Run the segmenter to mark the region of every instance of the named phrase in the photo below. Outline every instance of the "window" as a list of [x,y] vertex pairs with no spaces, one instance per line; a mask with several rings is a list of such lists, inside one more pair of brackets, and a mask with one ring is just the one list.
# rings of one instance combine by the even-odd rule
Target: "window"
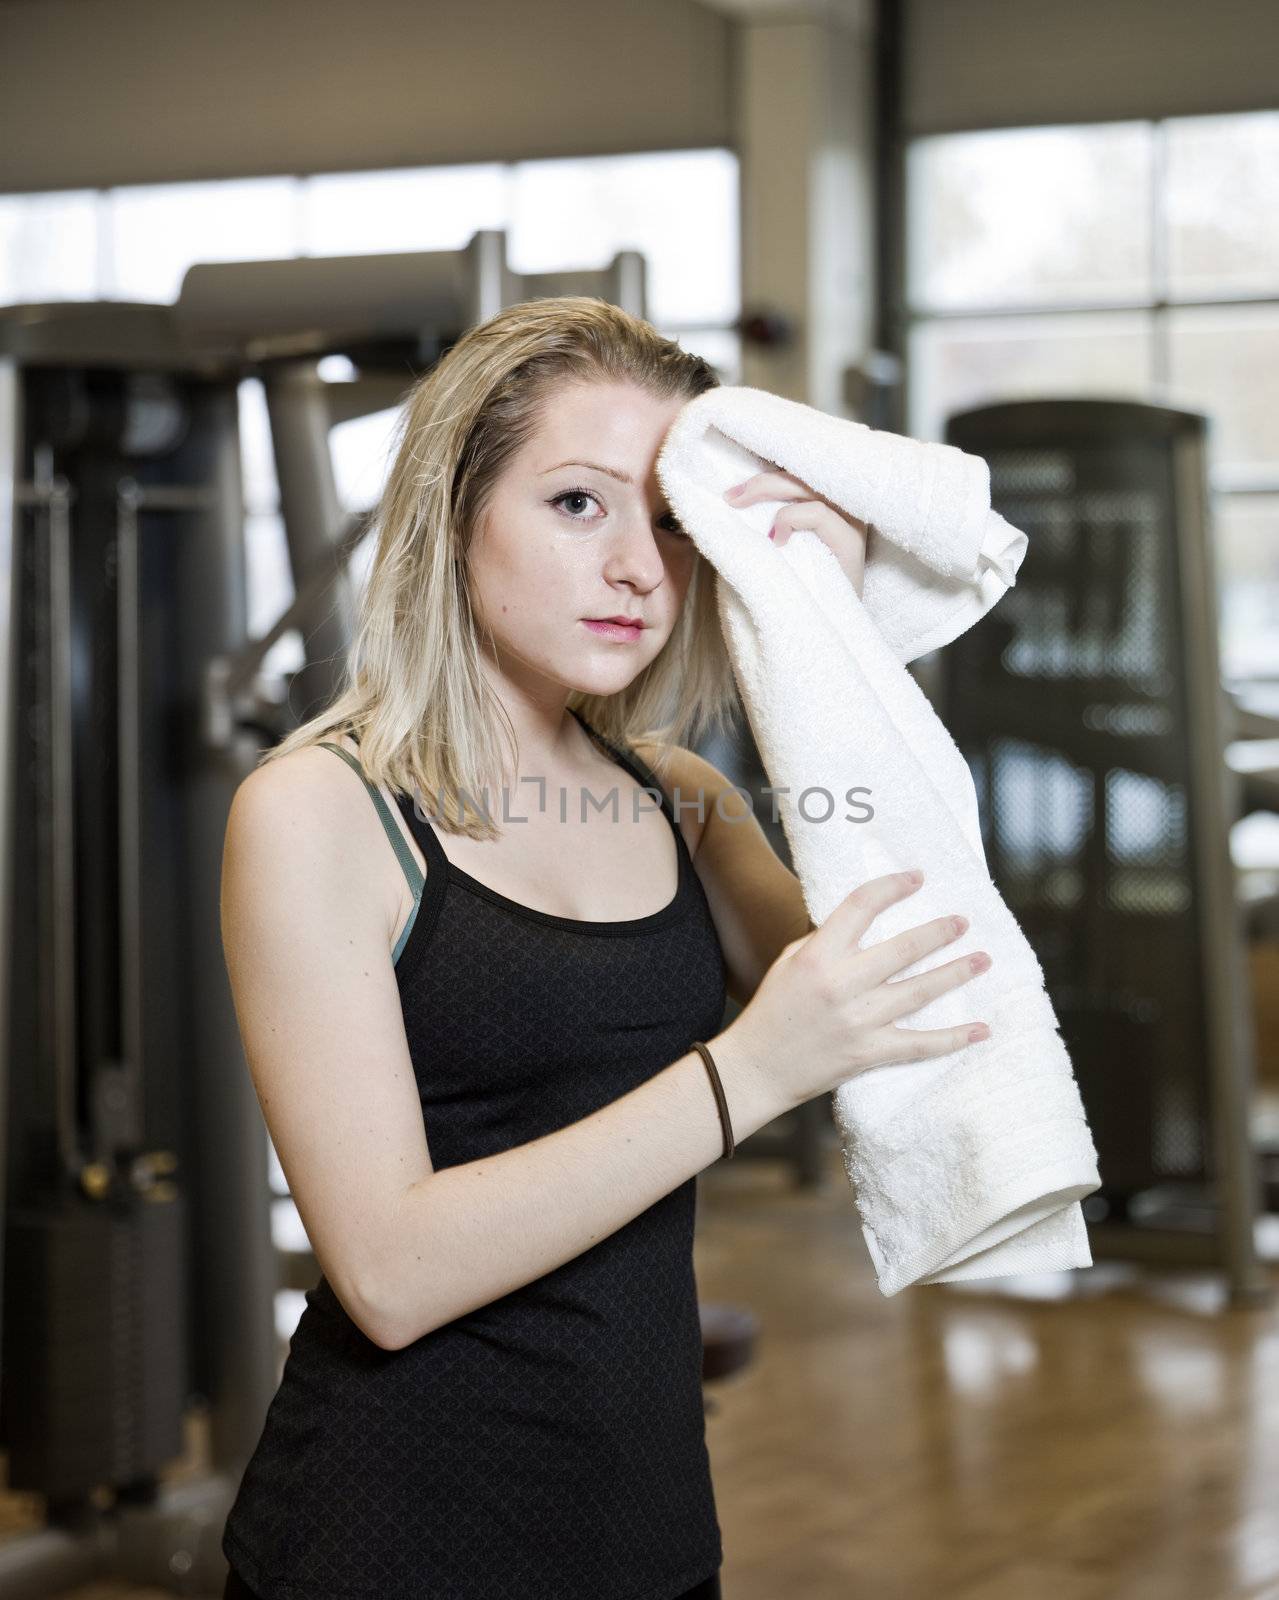
[[603,157],[190,183],[0,197],[0,304],[102,298],[165,303],[177,298],[186,269],[196,262],[459,249],[481,228],[507,230],[509,263],[517,273],[544,273],[605,266],[620,249],[638,249],[646,257],[650,317],[659,326],[708,337],[708,358],[737,366],[733,324],[739,311],[738,161],[731,151],[714,149]]
[[1209,465],[1219,590],[1223,673],[1232,678],[1279,677],[1279,417],[1269,399],[1279,355],[1279,111],[1161,121],[991,131],[916,139],[907,151],[907,347],[910,388],[907,430],[919,438],[941,439],[949,413],[992,401],[1044,394],[1127,397],[1199,411],[1210,417]]
[[952,135],[915,141],[908,151],[909,301],[921,312],[1005,309],[1062,302],[1094,304],[1148,297],[1151,289],[1149,197],[1153,151],[1148,124],[1111,124],[1078,128],[1039,128]]
[[177,298],[186,269],[193,263],[285,257],[296,253],[298,196],[296,182],[288,177],[256,180],[143,186],[106,191],[104,202],[107,259],[97,292],[104,298],[169,303]]
[[712,150],[522,163],[512,166],[509,217],[511,265],[520,273],[543,273],[606,265],[620,249],[639,250],[647,260],[648,313],[655,323],[725,327],[733,321],[738,309],[737,161],[728,151]]
[[500,228],[508,224],[508,169],[499,164],[470,164],[461,166],[314,176],[298,184],[302,194],[301,253],[319,255],[359,255],[389,252],[455,250],[464,247],[476,230]]
[[92,298],[101,293],[100,196],[94,191],[67,191],[58,193],[0,197],[0,302],[9,304]]

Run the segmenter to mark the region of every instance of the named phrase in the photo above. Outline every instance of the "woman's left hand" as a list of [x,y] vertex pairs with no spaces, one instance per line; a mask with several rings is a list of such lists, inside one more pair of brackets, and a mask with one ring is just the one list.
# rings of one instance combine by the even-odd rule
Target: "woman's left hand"
[[861,599],[869,525],[845,514],[793,475],[779,470],[759,472],[725,493],[724,498],[738,509],[762,500],[784,500],[791,502],[778,512],[769,536],[780,546],[795,532],[805,530],[815,532],[832,551]]

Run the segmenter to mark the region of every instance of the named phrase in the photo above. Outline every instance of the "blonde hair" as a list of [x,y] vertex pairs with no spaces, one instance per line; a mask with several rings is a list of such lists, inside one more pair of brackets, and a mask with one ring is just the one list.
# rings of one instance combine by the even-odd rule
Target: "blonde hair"
[[[511,721],[480,670],[480,631],[467,582],[468,554],[503,467],[534,432],[547,397],[562,383],[632,382],[660,399],[696,395],[720,383],[710,364],[659,334],[650,323],[593,296],[530,299],[505,309],[467,331],[408,392],[398,424],[393,464],[375,513],[376,546],[338,693],[327,707],[261,756],[264,763],[346,730],[358,738],[363,769],[371,781],[420,798],[440,827],[476,838],[497,837],[488,812],[505,779],[497,723],[504,722],[512,772],[518,771],[518,747]],[[741,708],[716,612],[713,568],[698,552],[678,623],[660,653],[626,688],[610,695],[570,693],[568,704],[612,743],[688,743],[729,726]]]

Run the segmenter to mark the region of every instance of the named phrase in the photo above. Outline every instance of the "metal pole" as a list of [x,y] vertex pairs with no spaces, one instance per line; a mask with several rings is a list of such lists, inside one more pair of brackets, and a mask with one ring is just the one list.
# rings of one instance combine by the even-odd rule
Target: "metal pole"
[[306,663],[294,677],[295,713],[300,723],[316,713],[334,696],[354,630],[354,601],[349,578],[337,559],[338,538],[346,520],[338,493],[329,444],[330,417],[325,388],[313,362],[280,364],[265,375],[264,384],[283,516],[295,589],[316,573],[326,574],[332,603],[317,616],[305,635]]
[[[19,603],[22,573],[16,499],[21,444],[20,391],[16,363],[0,359],[0,1301],[3,1287],[7,1181],[7,1130],[10,1125],[9,1079],[11,953],[17,920],[13,913],[13,857],[15,845],[16,779],[16,705],[19,659]],[[2,1322],[0,1318],[0,1364],[3,1360]]]
[[1216,1187],[1218,1239],[1231,1302],[1240,1305],[1267,1301],[1271,1295],[1267,1274],[1257,1256],[1254,1230],[1259,1207],[1260,1177],[1252,1146],[1250,1115],[1254,1070],[1251,1020],[1245,1004],[1246,986],[1242,960],[1245,937],[1242,908],[1237,904],[1229,842],[1228,786],[1234,780],[1224,756],[1225,701],[1220,678],[1215,574],[1211,562],[1210,514],[1202,427],[1193,434],[1179,433],[1172,442],[1172,505],[1175,518],[1182,606],[1186,626],[1188,715],[1190,723],[1190,779],[1197,792],[1189,809],[1196,826],[1194,853],[1199,879],[1201,946],[1208,1002],[1209,1084]]

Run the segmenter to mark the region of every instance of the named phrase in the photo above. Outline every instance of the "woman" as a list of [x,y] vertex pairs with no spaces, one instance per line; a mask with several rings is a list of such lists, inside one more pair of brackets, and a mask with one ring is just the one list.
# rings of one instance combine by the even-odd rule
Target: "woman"
[[[728,779],[682,744],[730,717],[735,699],[708,567],[662,501],[653,462],[681,405],[716,381],[711,369],[638,319],[593,298],[527,301],[470,330],[413,389],[379,513],[377,546],[341,696],[269,754],[237,791],[227,827],[222,933],[245,1051],[270,1134],[322,1271],[294,1335],[282,1379],[227,1521],[228,1595],[310,1600],[346,1595],[392,1600],[661,1600],[718,1596],[722,1548],[706,1450],[692,1244],[696,1176],[732,1142],[869,1066],[957,1049],[957,1029],[906,1033],[887,1024],[970,974],[959,961],[894,987],[887,977],[956,935],[949,918],[857,951],[875,912],[911,889],[901,874],[862,885],[814,933],[799,888],[753,818],[716,803]],[[859,586],[866,535],[788,474],[758,473],[737,500],[788,499],[777,532],[813,528]],[[745,1008],[720,1032],[726,992]]]

